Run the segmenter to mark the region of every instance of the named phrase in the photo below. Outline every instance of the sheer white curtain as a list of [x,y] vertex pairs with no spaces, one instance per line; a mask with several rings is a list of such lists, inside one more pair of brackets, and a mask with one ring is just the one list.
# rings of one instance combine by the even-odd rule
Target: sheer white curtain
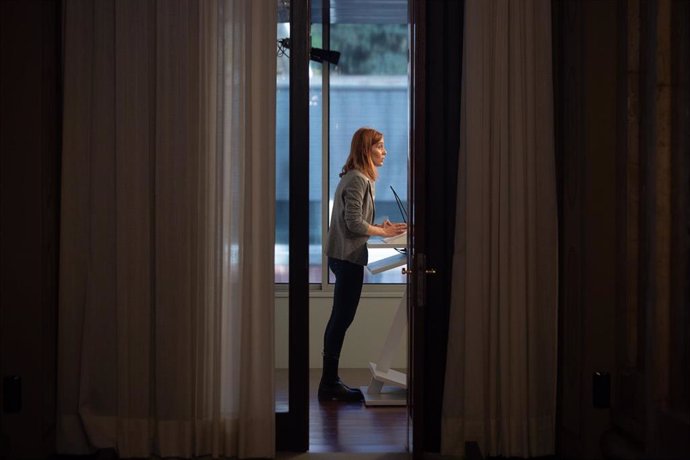
[[100,448],[116,448],[121,457],[175,456],[274,457],[273,348],[273,309],[275,61],[276,25],[275,0],[67,0],[64,4],[64,114],[62,172],[58,376],[58,453],[81,454]]
[[477,441],[484,455],[528,457],[554,453],[557,339],[557,218],[553,129],[550,0],[466,0],[464,34],[460,159],[458,183],[458,205],[448,348],[442,424],[442,452],[448,454],[463,454],[466,441]]

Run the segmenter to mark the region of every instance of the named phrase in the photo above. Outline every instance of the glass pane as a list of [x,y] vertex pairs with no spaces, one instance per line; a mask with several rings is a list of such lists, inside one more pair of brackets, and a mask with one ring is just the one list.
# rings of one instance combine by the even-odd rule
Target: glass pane
[[[310,152],[309,159],[309,283],[321,283],[322,277],[321,267],[322,261],[322,213],[321,209],[323,185],[322,180],[322,143],[323,109],[322,86],[322,64],[310,60],[309,75],[309,143]],[[312,41],[312,47],[321,48],[321,24],[313,24],[311,29]]]
[[[385,164],[379,171],[379,177],[376,183],[376,221],[380,222],[382,217],[388,217],[391,221],[398,222],[404,221],[392,192],[391,185],[407,208],[408,123],[408,86],[407,67],[408,45],[406,24],[338,24],[331,25],[331,49],[341,52],[339,65],[332,71],[330,86],[330,152],[329,195],[332,199],[339,180],[339,174],[348,155],[352,135],[359,127],[368,126],[383,132],[388,153]],[[374,275],[365,270],[365,283],[404,283],[405,279],[398,268]],[[370,262],[396,254],[395,249],[370,249]]]
[[[275,245],[275,283],[287,283],[289,279],[288,265],[289,257],[288,247],[289,241],[289,57],[289,50],[278,45],[277,68],[276,119],[276,222]],[[277,36],[279,41],[284,38],[289,38],[289,7],[282,8],[279,1],[278,12],[278,20],[287,22],[279,22],[277,28]]]
[[[276,133],[276,235],[275,258],[275,283],[289,283],[289,280],[289,107],[289,50],[285,50],[287,55],[279,56],[277,68]],[[309,283],[321,283],[321,261],[322,245],[321,238],[322,150],[322,128],[323,106],[322,101],[321,64],[310,61],[309,78],[309,143],[310,147],[309,184]],[[289,37],[289,23],[280,23],[278,27],[278,39]],[[320,23],[313,26],[313,35],[320,37]]]
[[[279,44],[277,53],[276,134],[276,219],[275,268],[274,274],[276,283],[288,282],[288,264],[289,172],[289,62],[287,55],[290,52]],[[289,412],[289,384],[288,353],[289,349],[288,306],[288,297],[275,297],[275,367],[274,371],[275,381],[275,412]],[[289,4],[280,0],[276,3],[278,16],[277,33],[278,40],[289,37]]]

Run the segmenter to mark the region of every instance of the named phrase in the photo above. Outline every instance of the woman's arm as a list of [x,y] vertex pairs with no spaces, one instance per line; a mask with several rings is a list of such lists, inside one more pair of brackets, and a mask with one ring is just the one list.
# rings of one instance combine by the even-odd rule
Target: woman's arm
[[385,237],[398,235],[404,232],[407,228],[406,224],[393,224],[389,220],[380,225],[372,225],[365,221],[363,217],[363,202],[367,193],[368,183],[365,179],[355,176],[349,184],[343,189],[342,194],[344,202],[344,219],[348,230],[356,234],[372,236],[381,236]]
[[342,196],[344,208],[344,214],[343,216],[347,229],[354,234],[365,235],[369,234],[369,224],[363,219],[363,202],[366,191],[366,181],[356,176],[342,191]]

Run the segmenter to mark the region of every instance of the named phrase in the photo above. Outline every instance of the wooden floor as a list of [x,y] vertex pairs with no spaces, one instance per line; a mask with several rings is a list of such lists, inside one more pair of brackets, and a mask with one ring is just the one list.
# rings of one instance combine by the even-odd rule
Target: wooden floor
[[[367,407],[363,403],[319,402],[317,396],[318,383],[321,375],[321,369],[311,369],[310,374],[309,426],[310,452],[407,452],[407,407]],[[338,372],[342,380],[351,387],[357,387],[369,384],[370,374],[369,369],[342,369]],[[287,370],[276,370],[276,410],[287,410],[288,380]]]

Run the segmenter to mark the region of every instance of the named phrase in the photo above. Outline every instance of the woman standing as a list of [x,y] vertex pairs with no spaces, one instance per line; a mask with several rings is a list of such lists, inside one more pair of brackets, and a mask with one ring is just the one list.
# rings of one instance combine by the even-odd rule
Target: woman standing
[[340,175],[340,182],[336,190],[325,252],[328,257],[328,264],[336,279],[332,311],[324,333],[323,370],[318,392],[318,400],[361,401],[363,397],[360,390],[350,388],[341,381],[338,375],[338,363],[346,331],[354,319],[359,301],[363,283],[363,270],[368,261],[367,241],[370,236],[381,236],[385,237],[398,235],[406,231],[406,224],[392,223],[386,220],[383,224],[373,225],[375,211],[374,204],[375,184],[378,174],[377,168],[382,167],[386,154],[383,133],[370,128],[359,128],[353,136],[349,155]]

